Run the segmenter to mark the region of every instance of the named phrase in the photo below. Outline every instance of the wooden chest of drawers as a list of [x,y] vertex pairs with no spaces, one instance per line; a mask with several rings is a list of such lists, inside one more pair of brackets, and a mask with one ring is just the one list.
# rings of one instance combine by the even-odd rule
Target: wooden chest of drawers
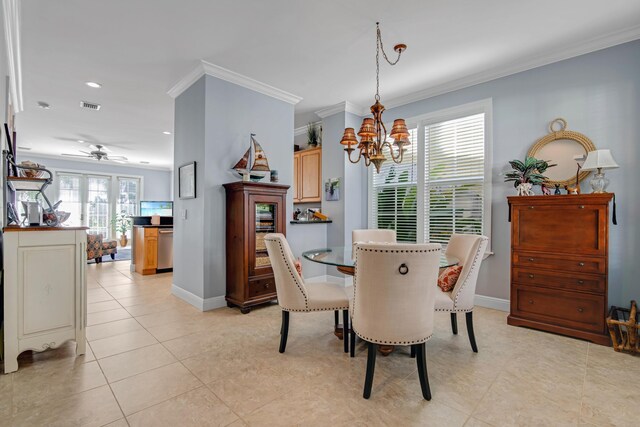
[[608,238],[609,204],[613,194],[600,194],[548,196],[509,197],[511,230],[511,307],[507,322],[511,325],[524,326],[588,340],[609,346],[610,340],[605,328],[607,308]]

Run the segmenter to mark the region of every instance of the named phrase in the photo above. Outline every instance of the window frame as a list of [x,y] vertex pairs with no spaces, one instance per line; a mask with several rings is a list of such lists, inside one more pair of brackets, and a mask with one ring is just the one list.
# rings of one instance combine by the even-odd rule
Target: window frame
[[[425,203],[425,126],[429,126],[434,124],[478,114],[484,114],[484,144],[483,233],[489,240],[485,256],[492,253],[492,240],[491,233],[492,217],[491,213],[492,203],[492,175],[493,153],[493,114],[492,97],[482,100],[444,109],[405,119],[408,129],[417,128],[417,207],[417,243],[424,243],[428,212],[424,209]],[[376,228],[375,213],[372,208],[374,192],[373,181],[374,168],[370,167],[368,173],[368,228]]]

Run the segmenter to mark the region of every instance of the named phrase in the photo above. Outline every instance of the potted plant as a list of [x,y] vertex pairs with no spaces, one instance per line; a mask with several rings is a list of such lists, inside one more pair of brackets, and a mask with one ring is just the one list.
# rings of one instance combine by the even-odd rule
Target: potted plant
[[308,123],[307,129],[308,145],[312,148],[317,147],[321,137],[320,134],[320,129],[316,124],[312,123]]
[[131,229],[131,225],[132,221],[128,215],[121,211],[112,221],[112,223],[115,227],[117,232],[121,233],[120,238],[120,245],[123,247],[127,246],[128,242],[128,239],[126,235],[126,232]]
[[548,178],[542,174],[550,167],[557,166],[554,164],[549,164],[548,161],[540,160],[533,157],[526,157],[525,161],[515,160],[510,161],[509,163],[513,169],[512,171],[505,174],[505,182],[513,181],[519,195],[533,195],[532,187],[535,185],[539,185],[543,187]]

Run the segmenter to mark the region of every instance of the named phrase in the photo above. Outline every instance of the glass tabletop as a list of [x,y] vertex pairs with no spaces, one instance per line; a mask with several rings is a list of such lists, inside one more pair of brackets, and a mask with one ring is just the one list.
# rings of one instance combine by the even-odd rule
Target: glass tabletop
[[[352,246],[346,247],[331,247],[311,250],[303,252],[302,256],[306,259],[318,263],[340,267],[354,267],[355,262],[352,258]],[[441,253],[440,268],[452,266],[458,264],[460,260],[458,258]]]

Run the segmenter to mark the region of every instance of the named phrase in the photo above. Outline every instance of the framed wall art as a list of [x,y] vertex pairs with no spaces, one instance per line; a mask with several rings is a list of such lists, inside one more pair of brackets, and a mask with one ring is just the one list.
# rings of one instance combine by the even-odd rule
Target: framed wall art
[[179,167],[178,180],[178,191],[180,199],[187,199],[196,198],[196,163],[195,161]]

